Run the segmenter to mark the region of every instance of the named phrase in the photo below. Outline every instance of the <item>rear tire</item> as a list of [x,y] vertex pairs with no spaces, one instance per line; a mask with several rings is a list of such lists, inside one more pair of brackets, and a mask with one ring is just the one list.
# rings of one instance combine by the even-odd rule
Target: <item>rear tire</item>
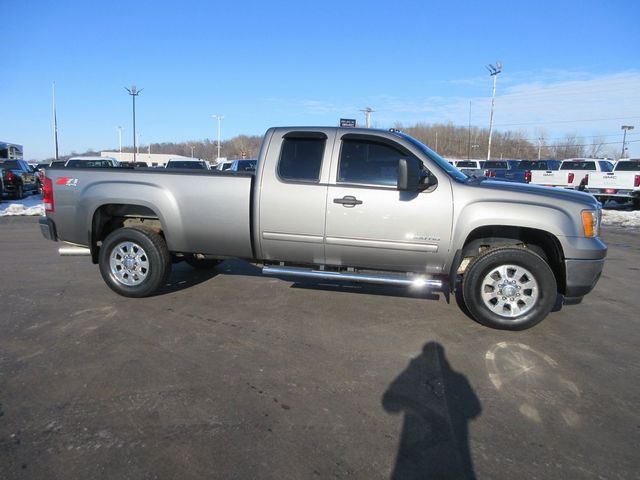
[[136,298],[149,296],[156,292],[165,282],[171,271],[171,257],[164,239],[158,233],[144,228],[134,227],[128,227],[115,230],[105,238],[99,254],[99,264],[101,275],[108,286],[115,292],[123,296]]
[[24,193],[23,186],[22,184],[18,184],[16,187],[16,190],[14,196],[15,199],[19,200],[24,198]]
[[464,275],[462,288],[464,303],[475,320],[484,325],[492,328],[508,330],[522,330],[533,327],[545,318],[553,309],[557,296],[557,283],[552,270],[541,256],[526,248],[510,246],[490,249],[476,257],[468,267]]

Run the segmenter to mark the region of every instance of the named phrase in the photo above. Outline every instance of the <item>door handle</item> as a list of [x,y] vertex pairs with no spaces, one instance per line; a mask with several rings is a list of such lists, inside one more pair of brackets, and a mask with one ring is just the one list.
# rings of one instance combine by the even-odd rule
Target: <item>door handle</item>
[[363,203],[362,201],[353,196],[345,196],[342,198],[335,198],[334,197],[333,202],[337,204],[341,204],[346,207],[352,207],[356,205],[359,205]]

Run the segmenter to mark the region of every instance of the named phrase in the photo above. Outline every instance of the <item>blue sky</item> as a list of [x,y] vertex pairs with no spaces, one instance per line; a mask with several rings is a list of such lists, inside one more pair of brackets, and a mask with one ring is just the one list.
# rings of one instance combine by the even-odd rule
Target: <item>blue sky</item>
[[488,127],[491,80],[484,66],[499,59],[505,65],[498,82],[494,123],[497,129],[521,130],[533,139],[542,134],[551,140],[572,132],[586,139],[599,134],[617,152],[621,146],[621,124],[637,125],[628,138],[631,155],[640,156],[640,35],[637,23],[640,13],[640,1],[435,2],[427,1],[357,1],[291,2],[145,1],[121,2],[1,0],[4,31],[0,49],[5,65],[0,80],[0,140],[23,144],[27,160],[52,157],[51,85],[55,81],[61,154],[118,147],[117,125],[123,127],[123,144],[132,145],[131,99],[123,87],[134,84],[144,89],[137,101],[137,127],[142,143],[216,138],[217,125],[211,114],[223,115],[222,139],[241,134],[260,134],[274,125],[335,125],[341,117],[365,122],[361,109],[373,107],[372,124],[380,129],[402,124],[445,122],[467,125],[471,101],[471,123],[479,127]]

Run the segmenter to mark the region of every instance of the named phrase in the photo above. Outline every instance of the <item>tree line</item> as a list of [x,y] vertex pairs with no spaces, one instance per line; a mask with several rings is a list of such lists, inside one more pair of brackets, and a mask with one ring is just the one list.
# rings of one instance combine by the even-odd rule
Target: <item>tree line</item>
[[[618,145],[605,143],[604,137],[594,137],[588,142],[576,134],[568,134],[559,139],[549,140],[545,130],[539,130],[536,135],[536,140],[528,139],[525,133],[517,131],[492,131],[491,159],[554,159],[558,160],[581,157],[606,157],[617,158]],[[487,159],[489,131],[487,128],[456,126],[451,123],[441,124],[418,123],[411,126],[405,126],[401,123],[396,123],[393,127],[416,138],[446,158],[466,159]],[[200,158],[214,162],[217,157],[218,148],[216,140],[206,139],[180,142],[171,142],[153,143],[139,148],[140,153],[150,153],[177,155]],[[256,158],[262,141],[262,136],[239,135],[230,139],[222,141],[220,146],[221,156],[229,159],[246,158]],[[100,155],[92,150],[80,154],[75,152],[62,158],[80,155]],[[123,152],[133,152],[133,147],[123,147]]]

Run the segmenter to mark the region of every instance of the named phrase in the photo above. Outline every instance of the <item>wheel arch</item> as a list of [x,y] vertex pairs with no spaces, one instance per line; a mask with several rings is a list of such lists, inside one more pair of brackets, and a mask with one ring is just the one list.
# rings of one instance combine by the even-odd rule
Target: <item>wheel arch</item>
[[488,225],[477,228],[470,232],[463,245],[456,253],[450,271],[450,285],[455,287],[457,278],[463,274],[470,260],[487,249],[501,246],[520,245],[530,249],[544,259],[549,265],[554,274],[559,292],[564,294],[566,290],[566,271],[564,261],[564,253],[560,242],[557,237],[550,233],[539,229],[515,226]]
[[154,210],[147,206],[134,204],[104,204],[95,209],[92,218],[90,235],[91,255],[93,264],[98,264],[100,248],[102,242],[110,233],[119,228],[136,225],[144,227],[154,231],[164,237],[164,225],[160,217]]

